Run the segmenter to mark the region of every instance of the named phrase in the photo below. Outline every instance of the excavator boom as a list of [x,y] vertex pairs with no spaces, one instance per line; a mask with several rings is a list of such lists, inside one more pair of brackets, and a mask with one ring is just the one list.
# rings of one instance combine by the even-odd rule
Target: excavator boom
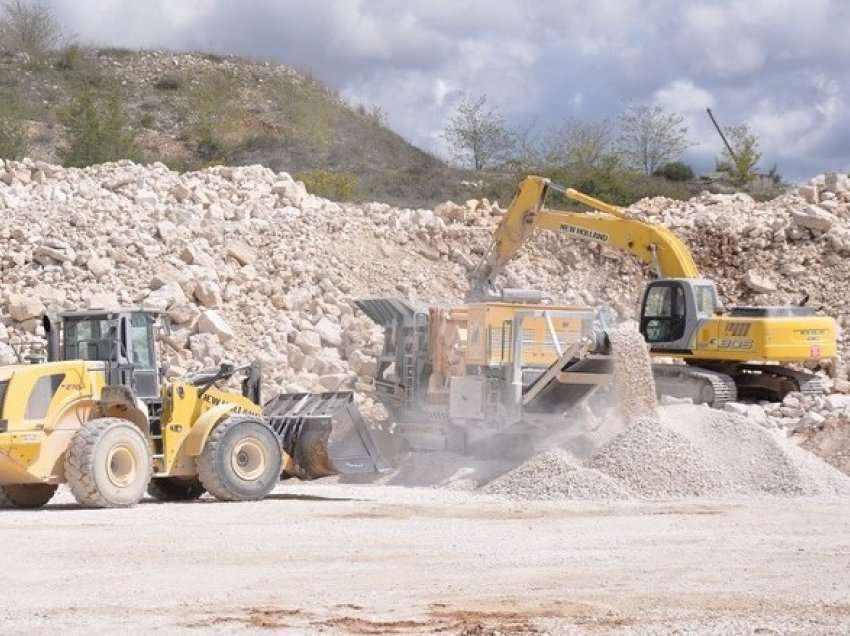
[[[493,241],[483,261],[473,275],[469,300],[492,297],[495,289],[495,279],[507,263],[517,255],[536,229],[545,229],[565,235],[593,241],[630,253],[651,267],[658,278],[700,278],[699,271],[688,248],[671,232],[662,226],[631,218],[622,208],[604,202],[570,188],[562,188],[539,176],[528,176],[522,181],[512,202],[495,232]],[[560,191],[568,198],[593,209],[595,211],[545,209],[544,204],[549,189]]]

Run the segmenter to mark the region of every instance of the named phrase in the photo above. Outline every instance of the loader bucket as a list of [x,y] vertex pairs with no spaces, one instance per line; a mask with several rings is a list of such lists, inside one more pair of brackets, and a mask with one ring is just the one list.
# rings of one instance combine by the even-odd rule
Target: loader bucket
[[289,475],[308,480],[338,474],[357,474],[383,472],[389,468],[381,457],[366,423],[355,406],[352,392],[283,394],[264,404],[264,415],[280,439],[283,449],[292,459],[294,465],[286,469]]

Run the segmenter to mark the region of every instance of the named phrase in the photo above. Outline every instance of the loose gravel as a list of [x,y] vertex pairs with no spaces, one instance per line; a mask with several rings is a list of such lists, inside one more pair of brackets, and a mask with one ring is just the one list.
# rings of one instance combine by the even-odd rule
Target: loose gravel
[[513,470],[490,482],[480,491],[487,494],[500,494],[512,499],[522,500],[526,499],[553,500],[569,499],[574,500],[626,500],[632,496],[623,485],[607,475],[591,468],[584,467],[565,451],[558,449],[553,449],[537,455]]
[[790,496],[809,495],[850,495],[850,478],[787,438],[780,432],[766,429],[743,417],[703,406],[683,406],[671,407],[663,410],[663,420],[668,427],[691,442],[721,467],[730,480],[733,492],[744,494],[766,494]]
[[663,498],[718,495],[729,492],[730,485],[720,466],[693,444],[652,418],[639,418],[632,423],[627,430],[605,446],[590,459],[587,465],[617,479],[638,496],[650,498]]

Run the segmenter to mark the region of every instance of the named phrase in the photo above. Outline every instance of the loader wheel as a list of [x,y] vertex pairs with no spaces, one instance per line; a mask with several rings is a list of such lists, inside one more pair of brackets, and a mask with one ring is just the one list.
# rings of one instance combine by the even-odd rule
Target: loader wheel
[[184,478],[170,477],[168,478],[156,478],[151,480],[147,489],[148,494],[154,498],[161,501],[185,501],[197,499],[204,494],[205,489],[197,478]]
[[0,508],[20,508],[24,509],[37,508],[44,506],[53,496],[57,489],[57,485],[45,484],[23,484],[19,485],[10,485],[0,486]]
[[278,483],[282,468],[282,454],[279,442],[274,433],[258,418],[250,416],[230,416],[214,428],[198,460],[199,479],[208,492],[219,500],[228,501],[258,500],[264,498]]
[[74,498],[83,506],[104,508],[133,506],[140,501],[151,479],[152,459],[148,443],[139,429],[129,421],[118,418],[98,418],[87,422],[76,432],[65,455],[65,476]]

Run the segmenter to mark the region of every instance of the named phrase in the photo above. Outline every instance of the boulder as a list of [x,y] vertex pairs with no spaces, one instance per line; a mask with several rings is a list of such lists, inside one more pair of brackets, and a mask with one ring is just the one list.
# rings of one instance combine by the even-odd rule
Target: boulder
[[227,343],[233,339],[235,335],[232,329],[224,318],[216,311],[211,309],[202,312],[198,320],[198,329],[199,333],[208,333],[217,336],[218,340],[223,343]]
[[227,244],[226,252],[227,256],[231,257],[243,266],[253,264],[257,259],[257,253],[253,248],[243,241],[232,241]]
[[751,269],[746,272],[744,279],[745,285],[751,290],[757,293],[767,293],[776,291],[777,287],[775,283],[766,276],[756,270]]
[[96,256],[89,259],[86,264],[88,270],[93,274],[96,279],[100,280],[113,269],[113,261],[109,258],[97,257]]
[[8,312],[14,321],[21,322],[34,318],[39,318],[45,311],[45,307],[39,298],[32,296],[27,296],[19,294],[10,294],[8,301]]
[[305,330],[298,332],[295,338],[295,345],[305,354],[312,354],[321,350],[322,346],[321,337],[317,332],[309,330]]
[[824,232],[829,230],[836,221],[836,216],[817,205],[809,205],[802,209],[792,210],[791,217],[795,224],[800,227]]
[[342,344],[342,334],[340,326],[323,316],[313,327],[316,333],[318,333],[323,343],[332,347],[340,347]]

